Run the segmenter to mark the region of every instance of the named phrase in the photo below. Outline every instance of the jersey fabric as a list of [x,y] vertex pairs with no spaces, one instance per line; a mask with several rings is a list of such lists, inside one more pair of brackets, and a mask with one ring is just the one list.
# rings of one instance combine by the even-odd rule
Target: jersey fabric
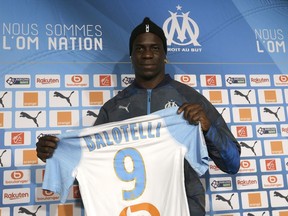
[[[116,95],[102,106],[98,115],[95,125],[97,125],[109,122],[118,121],[138,116],[146,115],[153,112],[172,106],[180,106],[184,103],[196,103],[202,105],[208,118],[211,123],[211,127],[205,134],[205,139],[209,154],[209,156],[222,171],[230,174],[234,174],[238,172],[240,165],[240,151],[241,149],[239,144],[227,126],[222,116],[206,98],[193,88],[189,86],[172,79],[167,73],[165,79],[153,89],[146,89],[139,87],[135,81]],[[190,213],[193,216],[205,216],[205,192],[198,176],[185,159],[185,187],[189,205]]]
[[91,215],[95,216],[99,215],[124,216],[132,215],[171,216],[179,215],[184,216],[190,216],[184,185],[184,156],[200,177],[208,170],[208,153],[200,125],[190,125],[182,116],[177,114],[177,107],[159,111],[149,115],[132,118],[124,121],[110,123],[75,131],[64,133],[58,136],[60,140],[52,158],[47,160],[44,180],[42,188],[60,194],[61,202],[65,202],[75,178],[78,180],[81,194],[87,216]]

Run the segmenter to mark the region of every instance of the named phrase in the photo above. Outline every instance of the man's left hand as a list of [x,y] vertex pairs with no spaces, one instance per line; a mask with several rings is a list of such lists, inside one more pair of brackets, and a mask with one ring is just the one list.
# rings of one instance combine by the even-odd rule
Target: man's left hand
[[207,117],[205,112],[203,108],[200,104],[195,104],[183,103],[178,109],[177,113],[179,114],[183,112],[184,112],[183,115],[186,120],[191,124],[198,124],[200,121],[203,132],[207,132],[209,129],[211,124],[208,118]]

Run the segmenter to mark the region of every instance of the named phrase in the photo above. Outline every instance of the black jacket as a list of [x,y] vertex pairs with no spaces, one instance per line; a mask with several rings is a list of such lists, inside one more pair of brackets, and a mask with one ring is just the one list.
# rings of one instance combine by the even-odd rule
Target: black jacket
[[[100,110],[95,125],[111,122],[123,120],[130,118],[148,114],[172,106],[181,106],[184,102],[191,103],[197,103],[203,106],[211,123],[209,131],[205,133],[205,138],[210,158],[214,161],[217,166],[223,171],[230,174],[234,174],[238,172],[240,164],[240,146],[228,128],[222,117],[212,104],[202,95],[194,89],[186,85],[174,80],[168,75],[166,75],[164,80],[154,89],[145,89],[141,88],[134,82],[129,86],[120,92],[114,97],[105,103]],[[191,216],[198,216],[205,215],[205,192],[199,178],[196,173],[191,167],[185,159],[185,185],[188,201]]]

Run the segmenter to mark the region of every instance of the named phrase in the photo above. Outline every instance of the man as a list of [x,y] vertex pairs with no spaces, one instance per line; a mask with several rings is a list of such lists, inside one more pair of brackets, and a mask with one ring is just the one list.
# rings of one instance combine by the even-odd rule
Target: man
[[[122,120],[151,113],[165,108],[171,106],[179,106],[178,110],[178,114],[183,113],[186,120],[191,124],[201,124],[210,157],[221,170],[227,173],[234,174],[238,172],[240,164],[240,146],[228,128],[222,117],[211,103],[202,95],[192,88],[174,80],[167,74],[165,74],[165,69],[167,49],[166,38],[162,29],[146,17],[141,24],[136,27],[132,32],[130,37],[129,46],[131,60],[135,73],[135,81],[113,98],[103,105],[96,120],[95,125]],[[190,213],[191,216],[198,216],[205,215],[205,192],[199,178],[196,173],[185,160],[185,184]],[[47,136],[39,139],[37,143],[37,154],[40,159],[44,161],[52,155],[57,145],[57,138],[51,136]]]

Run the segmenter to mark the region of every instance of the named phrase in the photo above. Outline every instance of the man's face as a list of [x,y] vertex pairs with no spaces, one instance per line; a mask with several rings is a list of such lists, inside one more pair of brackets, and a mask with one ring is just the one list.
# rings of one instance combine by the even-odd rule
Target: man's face
[[163,78],[165,73],[165,52],[163,46],[162,40],[156,35],[152,33],[144,33],[137,36],[133,43],[132,53],[131,57],[132,63],[134,67],[136,79],[138,81],[151,81]]

